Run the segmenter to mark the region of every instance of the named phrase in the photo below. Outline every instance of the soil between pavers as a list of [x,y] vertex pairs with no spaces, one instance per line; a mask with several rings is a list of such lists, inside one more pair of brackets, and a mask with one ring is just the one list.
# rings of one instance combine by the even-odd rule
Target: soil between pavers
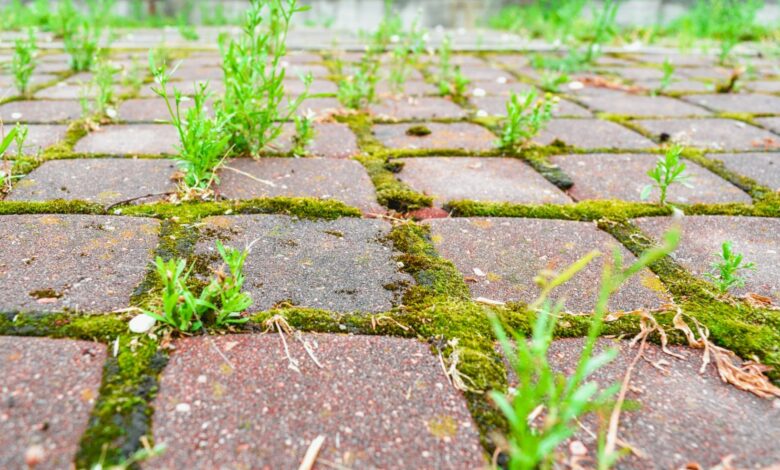
[[178,153],[176,148],[179,144],[179,136],[174,126],[163,124],[117,124],[104,126],[97,130],[88,134],[77,142],[74,149],[77,153],[116,155],[144,155],[148,154],[163,155],[174,155]]
[[2,215],[0,219],[0,238],[3,242],[0,258],[0,312],[28,311],[33,312],[61,311],[65,309],[94,313],[102,313],[127,307],[131,296],[146,274],[157,242],[160,222],[153,219],[84,215]]
[[[608,234],[597,229],[593,223],[558,220],[511,218],[452,218],[425,221],[431,228],[433,241],[440,254],[453,262],[465,278],[473,296],[504,302],[513,301],[532,302],[540,291],[533,279],[543,270],[561,271],[596,248],[604,254],[603,259],[610,257],[614,246],[619,248],[627,265],[635,257]],[[648,270],[644,270],[641,274],[629,280],[611,300],[609,309],[630,311],[640,308],[657,308],[667,300],[667,294],[660,280]],[[593,310],[598,292],[603,262],[597,260],[579,273],[568,283],[556,290],[555,299],[566,299],[566,309],[575,312],[589,312]]]
[[653,134],[662,141],[671,141],[687,146],[692,146],[706,149],[743,151],[758,150],[769,146],[780,145],[780,140],[777,135],[737,120],[713,118],[702,118],[700,119],[674,119],[640,120],[632,121],[637,125]]
[[368,110],[375,118],[388,120],[401,119],[439,119],[444,118],[457,119],[466,117],[467,111],[451,101],[444,98],[432,97],[419,97],[415,98],[387,99],[377,104],[370,105]]
[[[641,202],[641,193],[644,187],[654,182],[647,176],[647,171],[655,167],[658,156],[651,154],[629,154],[578,154],[552,157],[551,162],[559,166],[561,170],[573,180],[574,184],[567,192],[576,200],[603,199],[615,199]],[[668,200],[673,203],[727,203],[731,202],[752,203],[751,197],[742,190],[693,162],[686,161],[686,174],[690,177],[687,181],[691,188],[678,183],[669,187]],[[649,201],[658,201],[659,190],[653,189]]]
[[[496,137],[484,127],[470,123],[450,123],[450,124],[428,122],[415,124],[406,123],[402,124],[382,124],[373,126],[373,132],[375,136],[384,146],[395,149],[455,149],[475,151],[487,151],[495,148]],[[431,134],[423,135],[409,135],[408,129],[421,126],[428,129]]]
[[411,276],[401,273],[394,257],[397,253],[384,238],[389,233],[390,225],[384,221],[369,219],[346,218],[330,221],[301,220],[286,216],[263,215],[208,217],[200,230],[202,236],[196,247],[196,252],[217,268],[220,263],[213,240],[218,239],[229,245],[239,248],[252,244],[252,249],[245,266],[246,283],[245,290],[255,299],[250,311],[266,310],[281,302],[340,312],[381,312],[399,304],[406,287],[414,282]]
[[25,453],[31,447],[40,446],[44,456],[35,469],[56,469],[71,468],[82,434],[86,430],[91,410],[98,395],[107,346],[99,343],[61,339],[14,337],[0,337],[0,376],[2,380],[1,388],[3,399],[0,403],[0,468],[9,469],[29,468],[25,462]]
[[544,145],[549,145],[556,141],[561,141],[567,145],[583,149],[645,149],[655,147],[654,143],[642,135],[613,122],[596,119],[566,119],[558,118],[550,121],[546,128],[533,138],[534,142]]
[[397,178],[414,189],[434,197],[436,205],[440,207],[447,202],[466,199],[478,201],[486,201],[522,203],[549,203],[566,204],[571,202],[570,198],[521,160],[512,158],[456,157],[423,157],[400,159],[404,166]]
[[337,200],[356,207],[367,213],[378,213],[383,211],[377,201],[374,187],[363,166],[352,160],[309,158],[294,159],[290,158],[266,158],[256,159],[243,158],[229,161],[226,168],[220,172],[220,182],[217,188],[222,197],[230,199],[245,199],[282,196],[301,197],[312,197]]
[[[357,138],[348,126],[342,123],[314,122],[314,139],[305,147],[310,156],[337,159],[345,159],[359,154]],[[295,123],[285,123],[282,127],[282,131],[276,140],[271,143],[269,147],[271,152],[289,152],[294,148],[293,139],[296,134]]]
[[[736,294],[743,294],[749,292],[771,297],[776,304],[780,299],[780,219],[770,218],[719,216],[686,216],[681,220],[682,240],[671,257],[695,275],[702,278],[705,273],[712,272],[711,263],[718,261],[722,243],[726,241],[732,241],[734,252],[744,254],[744,262],[755,262],[755,270],[740,271],[740,275],[746,279],[746,288],[735,288],[732,292]],[[665,217],[636,219],[635,222],[643,231],[657,240],[671,226],[672,221]]]
[[6,200],[21,201],[43,201],[60,199],[69,200],[81,200],[103,204],[111,204],[148,195],[133,202],[150,202],[162,199],[165,193],[176,192],[176,183],[171,179],[177,171],[177,165],[171,160],[157,159],[132,159],[98,158],[96,159],[72,159],[47,161],[16,183]]
[[[228,335],[209,339],[198,337],[178,341],[162,377],[153,415],[155,443],[167,443],[167,449],[161,456],[142,463],[143,468],[297,468],[312,440],[319,435],[326,437],[318,456],[318,468],[326,468],[323,462],[354,468],[482,468],[485,464],[477,431],[462,396],[449,383],[429,346],[416,340],[385,337],[320,334],[304,334],[303,339],[317,346],[313,352],[323,368],[317,367],[297,341],[287,339],[291,356],[299,361],[300,373],[290,369],[280,338],[274,334],[259,335]],[[219,356],[210,340],[224,353],[231,365]]]
[[76,119],[81,116],[82,110],[80,103],[75,100],[32,100],[28,101],[15,101],[0,105],[0,119],[8,126],[17,122],[28,123],[38,123],[51,124]]
[[756,153],[711,154],[706,155],[709,159],[722,161],[726,168],[736,173],[753,179],[758,183],[768,187],[774,191],[780,191],[780,152],[758,152]]

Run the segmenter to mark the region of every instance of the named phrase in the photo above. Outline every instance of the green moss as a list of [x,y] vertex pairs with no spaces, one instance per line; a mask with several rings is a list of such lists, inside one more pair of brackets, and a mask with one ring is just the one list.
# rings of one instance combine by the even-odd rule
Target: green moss
[[127,326],[125,322],[120,316],[104,314],[90,315],[67,313],[35,314],[29,313],[10,313],[0,314],[0,335],[31,336],[44,336],[60,338],[73,338],[97,341],[108,341],[127,330]]
[[39,202],[21,201],[0,201],[0,215],[21,214],[106,214],[103,206],[94,203],[79,201],[54,200],[52,201]]
[[396,178],[394,172],[398,169],[392,165],[388,166],[389,162],[385,159],[379,157],[369,156],[361,156],[356,158],[366,169],[376,189],[377,199],[379,203],[389,208],[399,212],[405,212],[425,207],[430,207],[433,202],[433,198],[415,191],[400,181]]
[[480,216],[485,217],[517,217],[574,220],[598,220],[604,217],[617,220],[648,216],[671,215],[671,208],[660,206],[656,204],[634,203],[610,200],[585,201],[574,204],[559,205],[555,204],[530,204],[490,203],[464,200],[448,202],[445,208],[455,216],[470,217]]
[[421,125],[415,125],[407,128],[406,134],[412,136],[426,136],[431,134],[432,132],[427,126]]

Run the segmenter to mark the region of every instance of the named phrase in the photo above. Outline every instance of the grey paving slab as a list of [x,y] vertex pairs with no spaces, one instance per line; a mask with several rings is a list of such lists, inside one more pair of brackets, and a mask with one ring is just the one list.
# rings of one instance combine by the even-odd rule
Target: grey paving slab
[[385,337],[304,334],[302,339],[317,346],[314,353],[323,368],[315,365],[298,342],[288,339],[291,356],[299,361],[301,373],[291,370],[278,335],[231,335],[216,337],[212,340],[234,367],[227,365],[204,337],[179,340],[162,377],[160,391],[155,402],[154,428],[155,442],[165,442],[168,448],[161,456],[144,463],[144,468],[297,468],[312,440],[321,434],[326,438],[318,455],[318,468],[326,461],[345,468],[480,468],[485,465],[478,434],[462,396],[449,384],[429,346],[416,340]]
[[[170,120],[170,114],[165,102],[162,98],[139,98],[135,99],[124,100],[120,103],[117,112],[117,118],[123,122],[136,123],[145,123],[166,122]],[[183,101],[180,108],[182,112],[192,106],[193,101]],[[207,111],[211,106],[206,104]]]
[[282,196],[299,197],[312,197],[324,199],[334,199],[359,208],[365,212],[380,212],[381,208],[377,202],[374,187],[363,166],[354,160],[342,160],[311,158],[263,158],[259,159],[236,159],[229,162],[226,169],[221,172],[218,190],[223,197],[230,199],[245,199]]
[[337,98],[329,98],[308,98],[304,100],[298,109],[296,114],[301,115],[305,115],[310,112],[314,114],[315,118],[322,118],[336,114],[344,113],[345,109],[338,100]]
[[650,67],[599,67],[599,74],[609,74],[618,76],[631,81],[640,80],[659,79],[663,77],[663,72],[660,68]]
[[394,257],[396,253],[384,239],[390,228],[389,224],[379,220],[344,218],[332,221],[297,220],[286,216],[257,215],[213,217],[206,219],[201,230],[203,237],[197,244],[196,253],[212,258],[216,253],[213,239],[218,238],[233,246],[242,247],[254,242],[245,266],[246,288],[254,300],[252,311],[267,310],[280,302],[341,312],[351,311],[376,312],[388,310],[400,301],[404,285],[413,282],[410,276],[400,273]]
[[760,184],[766,186],[775,191],[780,191],[780,153],[774,152],[758,152],[756,153],[720,154],[711,154],[707,155],[709,159],[722,161],[726,168],[736,173],[753,179]]
[[765,118],[757,118],[756,121],[757,122],[764,127],[776,133],[776,134],[780,134],[780,117],[767,117]]
[[[556,156],[551,159],[566,174],[572,178],[574,185],[567,191],[575,200],[606,199],[615,199],[639,202],[641,193],[645,186],[654,182],[647,175],[648,171],[655,167],[658,156],[650,154],[575,154],[577,155]],[[685,161],[690,188],[678,183],[669,187],[668,202],[685,204],[698,203],[720,203],[739,202],[749,204],[753,201],[748,194],[702,167],[691,161]],[[658,201],[659,190],[653,189],[649,201]]]
[[596,119],[564,119],[558,118],[550,121],[546,128],[539,133],[532,141],[544,145],[549,145],[557,141],[561,141],[567,145],[585,149],[613,148],[618,149],[642,149],[654,147],[654,143],[642,135],[613,122]]
[[468,95],[472,96],[493,95],[498,95],[507,96],[512,93],[523,94],[535,89],[533,85],[526,83],[508,79],[504,77],[492,80],[477,80],[473,81],[468,84]]
[[[66,135],[67,129],[67,125],[39,124],[27,124],[28,133],[22,148],[22,153],[26,156],[36,156],[42,153],[45,149],[54,145],[64,140]],[[17,150],[15,144],[11,146],[6,153],[9,158],[14,158],[17,154]]]
[[[499,301],[532,302],[540,291],[533,279],[543,270],[561,271],[593,250],[598,249],[608,258],[617,245],[628,264],[634,257],[608,234],[597,229],[593,223],[557,220],[510,218],[453,218],[430,220],[434,244],[441,255],[451,260],[466,279],[473,296]],[[628,281],[610,301],[610,310],[632,310],[640,308],[658,308],[667,298],[662,284],[654,274],[646,270],[638,276]],[[565,299],[567,309],[576,312],[589,312],[593,310],[598,292],[603,260],[592,263],[573,277],[571,281],[558,289],[555,298]]]
[[[745,288],[734,290],[738,294],[750,292],[772,297],[775,302],[780,301],[780,220],[771,218],[716,216],[687,216],[682,219],[682,240],[672,257],[693,274],[699,276],[711,272],[711,264],[716,261],[723,242],[732,241],[734,252],[743,254],[745,261],[756,263],[756,269],[742,273],[747,282]],[[640,228],[648,234],[657,238],[672,224],[668,218],[643,218],[635,221]]]
[[450,100],[444,98],[434,97],[413,97],[415,98],[386,99],[377,104],[373,104],[368,107],[368,111],[376,118],[390,120],[423,119],[434,119],[449,118],[456,119],[466,117],[467,111]]
[[29,123],[56,123],[68,121],[76,119],[80,117],[82,113],[82,109],[80,103],[76,100],[32,100],[28,101],[15,101],[0,105],[0,118],[4,123],[11,124],[16,122]]
[[724,67],[702,66],[699,67],[696,66],[690,67],[681,68],[676,72],[682,75],[693,78],[706,79],[721,81],[727,81],[731,76],[734,70]]
[[[173,96],[175,90],[179,90],[184,96],[192,96],[199,88],[203,84],[209,84],[207,89],[212,95],[219,96],[223,94],[225,90],[223,81],[217,80],[182,80],[178,81],[171,81],[168,85],[168,90],[169,96]],[[160,96],[152,90],[158,87],[156,84],[144,84],[140,89],[137,95],[140,98],[156,98]]]
[[152,252],[156,246],[159,222],[153,219],[82,215],[0,215],[0,237],[3,241],[3,249],[0,253],[0,282],[4,287],[0,292],[0,311],[28,311],[41,312],[71,310],[101,313],[127,307],[132,293],[142,280],[153,257]]
[[762,114],[780,114],[780,97],[766,94],[716,93],[718,94],[706,94],[690,95],[683,98],[685,100],[716,111],[739,113]]
[[[74,83],[70,84],[64,81],[56,83],[52,86],[37,91],[34,96],[38,99],[61,100],[78,100],[83,97],[92,98],[98,95],[96,87],[90,87],[88,82],[82,83]],[[118,95],[126,91],[123,87],[115,86],[114,93]]]
[[[420,80],[407,80],[401,88],[401,94],[407,96],[435,95],[439,92],[438,88],[433,84]],[[392,88],[387,82],[379,82],[376,86],[375,92],[379,98],[387,96],[394,97],[398,92]]]
[[661,96],[647,96],[603,89],[599,89],[598,93],[579,97],[580,102],[592,110],[614,114],[630,116],[669,116],[673,117],[686,116],[701,116],[712,115],[706,109],[672,98]]
[[47,161],[17,182],[7,199],[19,201],[41,201],[61,199],[68,200],[81,200],[103,204],[111,204],[131,199],[136,203],[156,201],[162,199],[165,193],[175,193],[177,185],[172,179],[177,170],[177,166],[173,161],[164,159],[129,159],[101,158],[99,159],[72,159]]
[[637,120],[633,122],[655,136],[662,141],[671,141],[683,145],[716,150],[755,150],[770,146],[777,137],[771,133],[740,121],[729,119],[703,118],[701,119],[677,119]]
[[[679,347],[670,347],[671,351],[683,357],[679,359],[664,353],[658,345],[648,343],[632,374],[625,400],[636,406],[622,410],[618,432],[619,437],[641,451],[647,457],[642,459],[630,454],[620,460],[616,468],[633,470],[682,468],[686,466],[717,467],[725,457],[732,455],[731,465],[735,468],[769,468],[780,460],[780,452],[775,444],[780,436],[780,428],[776,425],[780,412],[771,400],[763,399],[725,383],[720,379],[712,363],[701,373],[702,351]],[[595,348],[599,352],[613,348],[619,350],[618,357],[590,377],[602,388],[620,382],[637,352],[637,347],[629,347],[628,341],[601,339]],[[558,339],[551,344],[548,357],[554,368],[567,375],[574,373],[577,361],[582,351],[583,339]],[[585,445],[591,456],[596,454],[596,442],[581,429],[573,437]],[[584,421],[591,430],[597,429],[596,419],[591,416]]]
[[[310,85],[308,92],[311,94],[334,94],[338,92],[338,88],[335,82],[323,79],[313,79]],[[306,90],[304,82],[297,78],[291,78],[291,77],[284,80],[284,90],[286,94],[296,96],[303,94]]]
[[85,430],[100,387],[103,364],[106,358],[106,346],[99,343],[61,339],[14,337],[0,337],[0,374],[3,378],[1,387],[3,400],[0,406],[0,467],[7,469],[33,468],[24,456],[29,452],[37,454],[41,459],[34,469],[57,469],[70,468],[78,450],[80,439]]
[[[337,159],[351,158],[359,153],[357,138],[347,124],[332,122],[314,122],[314,137],[306,149],[310,156]],[[282,132],[278,138],[270,144],[269,150],[273,152],[290,152],[293,148],[293,139],[296,134],[295,125],[290,122],[283,125]]]
[[510,158],[448,157],[401,158],[404,167],[398,175],[399,179],[414,189],[435,198],[436,205],[441,206],[448,201],[463,200],[527,203],[552,203],[565,204],[571,202],[570,198],[536,172],[521,160]]
[[758,80],[756,81],[752,81],[744,84],[745,88],[749,89],[755,92],[774,93],[780,93],[780,80]]
[[[715,84],[713,83],[699,80],[689,79],[681,77],[673,76],[670,83],[662,90],[665,92],[678,92],[682,93],[695,92],[711,92],[715,90]],[[634,85],[640,86],[642,88],[649,91],[658,90],[662,84],[660,79],[651,79],[647,80],[640,80],[634,81]]]
[[[483,111],[486,115],[493,116],[507,116],[506,105],[508,98],[503,96],[484,96],[480,97],[470,97],[469,100],[476,108],[478,113]],[[586,109],[570,101],[564,100],[560,100],[553,110],[553,117],[592,117],[592,113]]]
[[176,148],[179,144],[178,134],[174,126],[163,124],[118,124],[103,126],[95,131],[88,134],[76,143],[74,150],[79,153],[85,153],[115,155],[143,155],[147,154],[172,155],[177,154]]
[[[398,149],[458,149],[476,151],[487,151],[495,147],[496,137],[484,127],[470,123],[452,123],[448,124],[427,122],[415,124],[383,124],[374,126],[373,131],[376,138],[386,147]],[[426,133],[426,129],[431,133]]]

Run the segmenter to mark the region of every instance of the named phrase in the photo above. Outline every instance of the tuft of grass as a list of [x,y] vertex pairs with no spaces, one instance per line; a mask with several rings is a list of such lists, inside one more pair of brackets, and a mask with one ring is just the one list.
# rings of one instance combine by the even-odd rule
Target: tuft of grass
[[100,49],[100,42],[103,34],[103,30],[101,24],[98,20],[94,20],[87,18],[77,17],[74,29],[68,29],[63,37],[64,51],[70,55],[69,63],[71,69],[75,72],[80,72],[90,70],[95,62]]
[[351,75],[346,76],[341,79],[338,84],[338,98],[341,103],[348,108],[357,110],[364,109],[376,100],[376,84],[379,78],[377,72],[379,64],[372,55],[367,53],[361,61],[358,67],[353,70]]
[[16,88],[19,93],[23,96],[28,96],[30,80],[34,72],[36,65],[35,57],[37,50],[36,36],[34,30],[30,28],[27,38],[20,38],[15,41],[14,50],[10,66]]
[[687,173],[685,175],[686,165],[682,160],[681,155],[684,149],[680,146],[673,146],[662,156],[658,158],[657,162],[655,167],[648,171],[648,176],[656,183],[644,187],[641,194],[641,199],[647,201],[654,187],[658,188],[660,192],[659,202],[662,206],[667,204],[667,198],[668,188],[673,184],[677,183],[689,186]]
[[755,264],[751,262],[744,262],[742,254],[733,252],[732,241],[725,241],[722,245],[720,255],[718,253],[719,261],[712,263],[712,272],[705,275],[718,289],[722,293],[726,293],[733,288],[745,287],[745,278],[738,274],[742,271],[755,269]]
[[501,149],[508,150],[516,149],[526,143],[544,129],[551,119],[553,110],[558,101],[557,97],[546,95],[541,100],[534,89],[519,97],[513,92],[506,104],[507,116],[498,144]]
[[[114,76],[117,70],[113,64],[106,60],[99,60],[95,68],[92,82],[85,89],[80,101],[82,109],[82,114],[85,119],[94,118],[99,122],[107,119],[112,120],[118,116],[114,107],[116,103],[116,97],[114,91]],[[95,92],[94,99],[90,103],[90,96],[93,91]]]
[[305,78],[306,92],[294,99],[290,99],[284,108],[280,105],[285,98],[284,91],[285,69],[280,61],[286,52],[286,40],[292,18],[297,13],[308,9],[298,5],[297,0],[274,0],[268,1],[252,0],[246,13],[242,33],[239,37],[229,40],[224,35],[219,42],[222,53],[225,93],[217,109],[220,120],[225,122],[225,130],[234,151],[256,156],[280,135],[283,122],[290,119],[306,97],[311,80],[310,74]]

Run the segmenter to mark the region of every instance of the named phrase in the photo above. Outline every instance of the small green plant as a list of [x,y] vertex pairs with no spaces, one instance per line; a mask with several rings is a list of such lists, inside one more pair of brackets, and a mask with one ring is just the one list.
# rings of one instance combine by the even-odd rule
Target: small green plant
[[252,300],[248,293],[241,292],[245,280],[243,269],[249,250],[240,250],[230,247],[226,247],[218,240],[216,246],[223,263],[227,265],[229,272],[224,272],[224,267],[215,271],[214,275],[199,295],[195,295],[189,286],[192,267],[187,268],[187,262],[182,259],[173,259],[165,261],[160,257],[156,257],[155,266],[163,285],[162,297],[159,311],[144,310],[144,314],[181,332],[195,332],[201,329],[206,322],[218,327],[247,322],[248,318],[241,317],[241,313],[251,306]]
[[425,48],[426,42],[426,35],[424,29],[418,28],[418,20],[416,19],[412,24],[409,31],[403,31],[391,53],[390,69],[388,79],[391,89],[395,93],[402,93],[404,85],[419,57]]
[[15,41],[14,52],[11,62],[11,69],[14,79],[14,83],[19,93],[24,96],[27,96],[29,91],[29,83],[35,69],[36,65],[35,55],[37,51],[36,39],[34,30],[30,29],[27,38],[18,39]]
[[[552,291],[569,280],[600,253],[594,251],[555,277],[537,279],[542,290],[538,299],[528,307],[536,314],[530,341],[518,332],[507,333],[495,315],[491,313],[491,320],[495,334],[512,369],[517,377],[516,390],[510,395],[493,390],[491,397],[508,420],[509,434],[506,439],[509,462],[507,468],[511,470],[553,469],[556,448],[576,433],[578,419],[589,412],[607,410],[612,396],[621,388],[617,383],[600,390],[596,382],[588,379],[592,374],[615,358],[617,353],[613,348],[599,354],[593,352],[602,329],[610,297],[630,278],[645,268],[673,251],[679,241],[679,230],[675,229],[665,234],[663,245],[646,251],[635,263],[625,267],[619,249],[614,251],[612,263],[605,264],[597,301],[585,341],[573,374],[568,376],[554,370],[548,359],[548,351],[553,339],[553,333],[564,307],[562,302],[553,304],[549,298]],[[605,426],[600,426],[597,442],[598,446],[596,457],[598,469],[607,469],[615,464],[620,455],[606,438]]]
[[18,159],[24,157],[24,145],[28,136],[29,132],[28,126],[20,123],[17,123],[14,128],[15,133],[14,138],[14,143],[16,147],[16,155]]
[[[223,117],[232,146],[236,151],[256,156],[281,133],[283,121],[290,120],[306,96],[311,80],[310,74],[304,79],[306,91],[294,99],[290,99],[284,109],[280,106],[284,98],[284,87],[285,69],[280,62],[285,53],[286,38],[293,15],[308,8],[298,6],[297,0],[274,0],[270,2],[253,0],[246,14],[242,35],[229,41],[224,36],[220,42],[223,64],[225,91],[224,97],[217,109],[217,114]],[[264,12],[266,5],[270,5],[267,16]]]
[[117,71],[114,65],[105,60],[100,60],[96,66],[91,83],[87,86],[81,100],[82,113],[87,117],[93,116],[100,120],[116,118],[116,111],[114,107],[116,100],[114,89],[114,76]]
[[663,74],[658,85],[654,91],[653,89],[653,94],[658,94],[662,93],[668,89],[671,85],[676,68],[672,62],[667,58],[663,62],[662,68]]
[[591,64],[600,56],[603,51],[603,45],[613,39],[617,33],[616,17],[621,4],[621,0],[604,0],[601,11],[593,13],[596,20],[593,35],[586,48],[585,54],[581,61],[585,64]]
[[76,72],[86,71],[90,69],[95,61],[100,50],[100,42],[103,32],[99,22],[91,20],[87,18],[79,18],[75,28],[67,32],[63,39],[64,49],[70,56],[69,62],[72,70]]
[[307,153],[307,148],[313,140],[315,134],[314,121],[315,114],[310,109],[305,114],[296,116],[294,120],[295,123],[296,133],[293,139],[293,145],[292,153],[296,156],[305,156]]
[[468,85],[470,81],[462,72],[459,66],[453,65],[451,59],[451,41],[449,36],[445,36],[438,50],[439,62],[439,71],[436,80],[440,95],[445,96],[451,96],[455,98],[463,98],[466,94]]
[[[9,188],[10,184],[14,177],[10,165],[8,165],[6,151],[15,141],[17,130],[16,128],[12,128],[8,134],[3,135],[2,130],[4,129],[0,121],[0,162],[3,162],[0,166],[0,193],[7,191]],[[5,169],[9,167],[9,171]]]
[[150,64],[157,86],[152,90],[164,100],[171,119],[169,123],[176,127],[180,139],[178,164],[184,175],[183,181],[185,194],[193,192],[197,195],[207,194],[213,182],[217,180],[216,171],[223,161],[228,151],[228,143],[231,136],[225,132],[226,126],[223,116],[218,113],[216,117],[209,117],[205,104],[209,98],[208,83],[198,83],[192,99],[193,104],[186,111],[186,115],[182,116],[181,103],[189,99],[184,97],[179,89],[174,89],[174,103],[171,103],[167,87],[171,76],[162,68],[156,68],[152,54],[150,54]]
[[755,269],[755,264],[751,262],[743,262],[744,255],[733,252],[732,241],[725,241],[722,245],[721,252],[718,256],[719,260],[711,264],[712,272],[706,274],[706,277],[712,281],[721,293],[726,293],[733,288],[740,288],[745,286],[745,278],[738,274],[742,271]]
[[363,109],[376,100],[376,84],[378,80],[377,69],[379,64],[368,53],[361,62],[358,68],[354,70],[352,75],[344,77],[338,84],[338,100],[345,106],[350,109]]
[[531,90],[522,96],[512,93],[506,104],[507,116],[498,145],[501,149],[508,150],[514,149],[526,143],[544,129],[552,118],[552,113],[559,98],[546,95],[540,100],[535,90]]
[[660,192],[659,202],[662,206],[667,204],[667,195],[669,187],[673,184],[678,183],[690,188],[688,181],[689,177],[685,172],[686,168],[686,164],[682,161],[681,156],[683,148],[676,145],[667,150],[663,156],[659,157],[655,167],[648,171],[648,176],[656,183],[645,186],[641,193],[641,200],[648,200],[652,191],[656,187]]
[[568,74],[564,73],[556,73],[548,71],[544,71],[542,75],[541,80],[541,87],[546,91],[551,93],[555,93],[559,92],[560,86],[565,84],[569,82],[570,78]]

